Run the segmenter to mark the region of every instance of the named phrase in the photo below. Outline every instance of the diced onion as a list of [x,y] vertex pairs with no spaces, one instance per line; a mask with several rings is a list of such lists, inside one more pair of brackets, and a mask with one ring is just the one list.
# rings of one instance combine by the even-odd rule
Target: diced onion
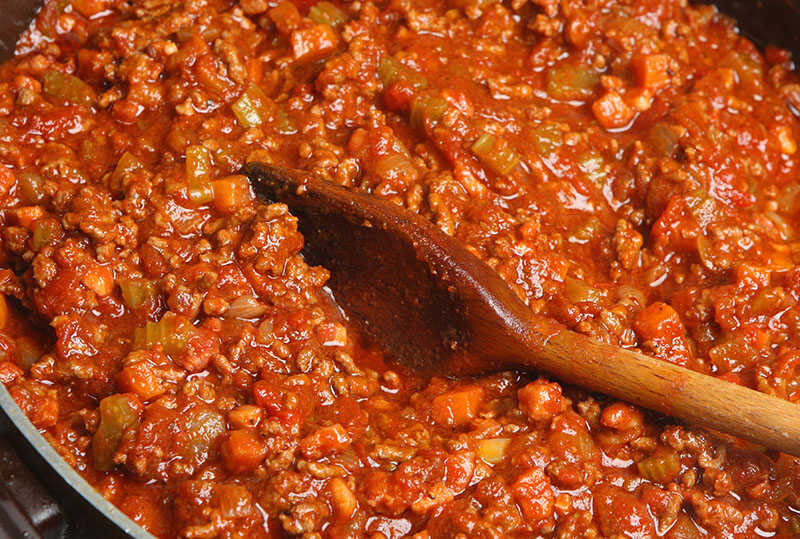
[[241,296],[231,301],[227,310],[224,315],[227,318],[253,319],[262,315],[266,310],[266,306],[262,303],[258,302],[254,297],[249,295],[247,296]]
[[481,441],[477,448],[476,453],[478,456],[488,463],[494,465],[502,461],[505,456],[505,452],[511,441],[509,438],[494,438]]

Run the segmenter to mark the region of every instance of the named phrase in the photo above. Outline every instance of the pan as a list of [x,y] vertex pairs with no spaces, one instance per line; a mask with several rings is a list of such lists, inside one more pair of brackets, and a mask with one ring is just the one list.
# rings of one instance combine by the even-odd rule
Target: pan
[[[65,462],[29,421],[0,383],[0,431],[11,443],[6,443],[0,437],[0,536],[42,538],[75,537],[74,525],[94,537],[120,537],[153,538],[102,496]],[[800,58],[800,0],[721,0],[714,3],[721,11],[738,21],[741,33],[760,46],[775,45],[791,50],[795,58]],[[17,38],[35,16],[41,4],[41,0],[0,0],[0,62],[12,56]]]

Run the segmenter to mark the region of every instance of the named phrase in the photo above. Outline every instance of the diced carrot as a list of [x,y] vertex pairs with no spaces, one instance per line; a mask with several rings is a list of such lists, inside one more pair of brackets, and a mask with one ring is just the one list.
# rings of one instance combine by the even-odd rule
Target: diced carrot
[[221,72],[215,60],[210,55],[202,55],[197,61],[194,66],[194,72],[195,78],[201,85],[215,94],[221,96],[229,95],[235,92],[235,86],[231,79]]
[[285,410],[284,399],[286,392],[279,385],[267,380],[259,380],[253,384],[252,389],[253,397],[255,402],[259,407],[264,408],[269,415],[276,415]]
[[204,324],[194,330],[190,329],[192,326],[190,324],[181,329],[186,333],[186,348],[177,357],[173,358],[176,363],[188,371],[194,373],[204,370],[219,349],[219,335]]
[[464,450],[449,455],[445,458],[444,467],[445,478],[444,483],[448,488],[454,492],[460,492],[468,487],[473,477],[475,471],[476,457],[474,451]]
[[247,68],[247,79],[252,83],[257,84],[261,82],[263,75],[263,62],[256,58],[249,58],[246,64]]
[[247,404],[236,407],[228,412],[228,421],[233,427],[238,429],[245,428],[255,428],[260,422],[262,414],[262,409],[258,406]]
[[146,362],[142,361],[124,367],[117,376],[117,383],[122,391],[134,393],[144,400],[150,400],[162,394],[167,390],[166,385],[162,379],[157,375],[153,366]]
[[407,83],[402,81],[398,81],[387,87],[383,95],[383,101],[387,108],[393,111],[407,113],[415,93],[414,87]]
[[682,334],[684,331],[683,325],[676,311],[668,304],[661,302],[655,302],[649,306],[638,315],[634,325],[637,332],[645,339],[651,339],[659,337],[673,337]]
[[632,60],[632,69],[638,85],[644,88],[653,90],[657,90],[669,84],[669,75],[670,57],[663,54],[652,54],[648,55],[637,55]]
[[660,302],[655,302],[642,311],[634,321],[634,328],[642,340],[648,342],[652,353],[660,358],[679,365],[687,365],[691,358],[691,353],[686,338],[685,328],[678,314],[670,305]]
[[242,175],[233,175],[212,182],[214,196],[213,205],[218,211],[226,213],[232,213],[238,208],[252,201],[254,196],[247,177]]
[[337,46],[338,40],[336,30],[330,26],[325,24],[316,24],[311,27],[292,31],[290,38],[295,59],[315,58],[333,50]]
[[434,398],[432,404],[432,416],[435,422],[441,425],[448,426],[460,426],[465,424],[472,420],[477,414],[483,401],[484,395],[484,391],[481,387],[475,386],[471,386],[448,392]]
[[300,451],[306,458],[314,460],[324,457],[339,453],[350,445],[351,439],[349,435],[339,423],[333,425],[321,428],[303,439],[300,443]]
[[209,44],[201,37],[199,33],[193,33],[180,47],[178,51],[170,55],[166,61],[166,66],[169,71],[190,70],[199,57],[207,53],[210,49]]
[[[672,249],[686,251],[699,250],[698,245],[699,238],[703,233],[690,211],[685,198],[665,192],[667,188],[665,184],[664,188],[665,206],[661,214],[651,228],[650,233],[650,238],[656,245],[667,246]],[[653,184],[650,185],[650,194],[654,191]]]
[[269,17],[273,22],[280,33],[285,34],[289,34],[300,26],[302,22],[302,17],[297,8],[290,0],[283,0],[267,12]]
[[224,464],[227,469],[233,473],[244,473],[253,470],[263,461],[267,454],[267,448],[262,438],[250,430],[241,429],[232,431],[229,435],[228,439],[224,441],[220,448],[220,453]]
[[611,90],[594,102],[592,106],[592,110],[597,121],[606,129],[616,129],[626,127],[632,120],[637,112],[625,102],[620,94],[613,90]]

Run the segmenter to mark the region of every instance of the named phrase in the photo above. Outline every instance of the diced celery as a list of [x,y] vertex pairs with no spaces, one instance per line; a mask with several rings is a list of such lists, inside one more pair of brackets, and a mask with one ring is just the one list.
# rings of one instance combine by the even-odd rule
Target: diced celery
[[763,68],[761,64],[755,60],[753,56],[744,53],[740,53],[735,51],[731,51],[723,58],[719,65],[723,67],[728,67],[734,69],[738,74],[740,79],[744,81],[755,81],[763,78]]
[[650,130],[647,137],[647,142],[657,156],[662,157],[673,157],[679,146],[679,140],[677,135],[669,125],[659,122],[654,125]]
[[45,179],[40,175],[33,172],[23,172],[18,175],[17,181],[17,185],[20,197],[26,205],[35,205],[40,204],[46,199],[45,184]]
[[137,169],[143,168],[143,164],[136,156],[126,150],[121,157],[114,171],[113,171],[111,179],[113,184],[120,186],[122,185],[128,174]]
[[649,481],[665,485],[671,482],[677,477],[681,470],[681,465],[679,457],[677,453],[669,449],[659,450],[649,457],[637,463],[638,470],[643,477]]
[[231,107],[234,114],[241,125],[246,128],[250,128],[259,126],[265,122],[272,116],[274,109],[274,102],[264,94],[264,92],[256,85],[250,84],[242,95]]
[[389,56],[381,58],[378,68],[378,76],[386,87],[398,82],[403,82],[418,90],[423,89],[427,87],[427,80],[424,76],[409,68],[394,58]]
[[200,206],[209,203],[214,200],[214,195],[213,186],[210,182],[202,183],[194,182],[189,184],[187,191],[188,198],[193,205]]
[[168,311],[159,322],[147,321],[145,326],[137,328],[134,332],[134,345],[139,348],[147,347],[160,344],[166,353],[170,355],[177,355],[185,351],[190,339],[197,331],[189,321]]
[[423,129],[426,120],[434,123],[439,121],[443,117],[447,110],[447,102],[442,97],[434,95],[419,95],[414,98],[411,104],[410,115],[410,123],[415,129]]
[[111,151],[108,139],[105,135],[95,131],[96,132],[90,133],[88,137],[81,140],[79,153],[80,159],[85,162],[100,165],[111,157],[110,155]]
[[401,63],[392,57],[383,57],[380,62],[378,68],[378,76],[385,85],[390,85],[398,80],[400,69],[402,67]]
[[189,145],[186,150],[186,159],[185,164],[186,172],[186,176],[189,181],[206,181],[210,180],[212,168],[211,155],[208,149],[200,145]]
[[587,152],[578,157],[578,166],[582,172],[586,175],[588,179],[597,184],[601,182],[606,177],[605,166],[605,161],[599,153],[592,151]]
[[91,87],[79,78],[72,75],[68,75],[54,69],[50,69],[43,75],[43,91],[49,95],[72,103],[90,106],[95,102],[95,94]]
[[534,145],[538,153],[542,155],[548,155],[552,153],[562,145],[563,141],[563,133],[555,124],[549,123],[545,123],[531,130],[531,134],[533,138]]
[[150,280],[142,278],[133,278],[129,279],[124,279],[119,282],[123,299],[128,307],[132,309],[136,309],[155,298],[157,293],[157,289],[155,283]]
[[323,1],[316,4],[309,9],[309,18],[315,22],[322,24],[326,24],[333,27],[336,27],[348,21],[348,15],[329,1]]
[[476,140],[473,144],[471,148],[477,155],[486,154],[492,151],[497,142],[497,138],[493,135],[489,134],[484,134]]
[[186,148],[186,175],[188,182],[187,194],[190,201],[195,205],[201,205],[209,203],[213,200],[213,189],[210,181],[212,172],[211,153],[204,147],[200,145],[192,145]]
[[547,90],[551,97],[560,100],[570,101],[577,100],[585,100],[593,95],[594,91],[600,81],[600,74],[595,70],[591,68],[579,65],[571,64],[563,64],[550,69],[547,75]]
[[591,217],[584,225],[579,228],[569,237],[569,241],[573,243],[584,244],[594,239],[598,234],[602,226],[600,221],[595,217]]
[[507,174],[516,167],[519,162],[519,157],[516,151],[503,139],[490,134],[484,134],[475,141],[471,147],[474,154],[480,159],[483,164],[495,173],[503,175]]
[[784,213],[795,213],[800,207],[800,183],[795,181],[784,186],[781,194],[778,199],[778,210]]
[[49,218],[42,218],[35,221],[32,226],[31,247],[33,251],[38,252],[45,246],[53,242],[60,235],[61,229],[60,224],[55,219]]
[[115,394],[101,400],[99,405],[100,417],[100,424],[92,439],[92,455],[95,467],[101,471],[107,471],[112,469],[114,465],[113,459],[123,435],[126,430],[139,424],[139,413],[140,407],[136,401],[136,397],[128,394]]
[[276,123],[275,127],[278,132],[283,135],[291,135],[297,133],[297,129],[291,117],[285,109],[281,108],[277,111]]

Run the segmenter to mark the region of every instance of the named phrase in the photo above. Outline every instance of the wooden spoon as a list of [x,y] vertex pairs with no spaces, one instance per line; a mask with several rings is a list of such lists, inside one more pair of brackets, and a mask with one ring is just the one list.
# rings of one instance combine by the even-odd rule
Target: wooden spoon
[[323,266],[331,271],[330,288],[352,322],[400,361],[421,372],[449,376],[472,375],[512,368],[541,370],[561,380],[699,425],[723,432],[800,457],[800,407],[790,402],[634,352],[598,342],[544,317],[535,316],[495,272],[460,244],[422,217],[374,197],[337,186],[311,174],[254,163],[244,168],[259,199],[286,203],[299,220],[299,228],[306,238],[304,254],[309,264]]

